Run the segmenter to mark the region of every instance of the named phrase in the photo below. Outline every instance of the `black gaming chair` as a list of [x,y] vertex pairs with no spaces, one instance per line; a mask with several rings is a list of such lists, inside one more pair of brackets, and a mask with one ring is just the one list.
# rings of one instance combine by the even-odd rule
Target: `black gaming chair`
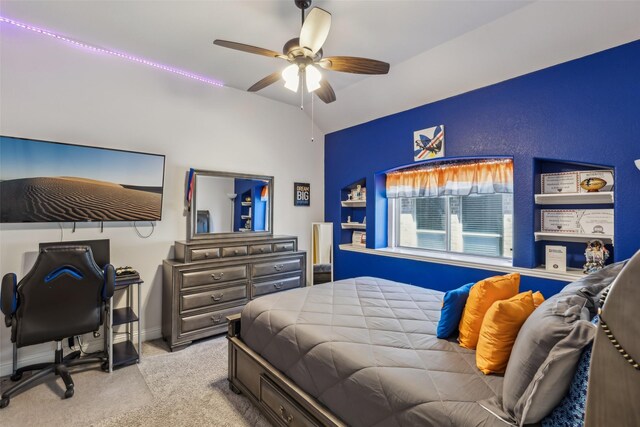
[[[0,408],[7,407],[12,396],[27,386],[50,373],[54,373],[62,378],[66,386],[65,399],[74,395],[74,385],[67,367],[89,363],[107,363],[107,353],[94,357],[79,358],[81,352],[77,351],[63,357],[61,341],[66,338],[97,331],[104,320],[106,304],[114,292],[115,272],[112,265],[106,265],[103,271],[96,265],[90,248],[86,246],[58,246],[41,249],[34,266],[18,284],[14,273],[6,274],[2,280],[0,307],[5,316],[5,325],[11,328],[11,340],[14,344],[12,381],[20,381],[23,372],[41,370],[5,391],[0,402]],[[45,363],[28,366],[17,369],[17,348],[56,340],[55,362]]]

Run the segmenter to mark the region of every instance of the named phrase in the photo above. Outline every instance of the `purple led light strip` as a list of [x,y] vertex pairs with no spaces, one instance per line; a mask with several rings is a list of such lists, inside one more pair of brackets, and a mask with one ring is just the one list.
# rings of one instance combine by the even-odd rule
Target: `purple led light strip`
[[128,54],[89,45],[85,43],[70,39],[50,31],[19,22],[12,19],[0,16],[0,23],[7,23],[17,27],[51,37],[94,52],[106,54],[117,57],[165,71],[202,82],[215,86],[224,87],[224,83],[185,71],[154,62]]

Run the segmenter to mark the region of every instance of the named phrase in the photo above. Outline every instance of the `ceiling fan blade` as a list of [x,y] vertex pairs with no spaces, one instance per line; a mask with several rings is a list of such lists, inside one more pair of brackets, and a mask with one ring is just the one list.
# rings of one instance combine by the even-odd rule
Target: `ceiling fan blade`
[[270,50],[250,45],[235,42],[224,40],[216,39],[213,43],[216,45],[245,52],[255,54],[271,57],[279,57],[287,60],[287,57],[277,52]]
[[256,92],[278,81],[281,77],[281,71],[277,71],[273,73],[262,79],[256,83],[247,90],[250,92]]
[[331,14],[325,10],[315,7],[308,14],[301,29],[299,40],[300,47],[309,49],[314,55],[322,47],[328,36],[331,25]]
[[335,56],[325,58],[319,61],[318,65],[328,70],[360,74],[387,74],[390,68],[389,63],[371,59],[347,56]]
[[327,80],[323,79],[320,82],[320,88],[316,89],[314,92],[322,101],[328,104],[335,101],[336,97],[335,93],[333,89]]

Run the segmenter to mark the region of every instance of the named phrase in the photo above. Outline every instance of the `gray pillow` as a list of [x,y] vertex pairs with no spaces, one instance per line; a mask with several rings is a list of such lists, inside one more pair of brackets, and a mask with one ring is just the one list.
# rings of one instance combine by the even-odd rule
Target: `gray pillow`
[[553,348],[546,359],[536,373],[533,379],[514,408],[514,417],[520,425],[538,423],[556,407],[568,392],[584,347],[593,340],[597,326],[590,322],[581,320],[576,322],[573,329],[566,338],[559,341]]
[[[584,328],[582,320],[589,321],[590,316],[587,306],[588,301],[586,296],[560,293],[543,302],[531,315],[525,322],[518,334],[508,363],[504,377],[502,398],[504,411],[516,421],[516,413],[522,414],[522,410],[516,411],[520,401],[529,398],[525,393],[547,359],[552,356],[552,351],[559,342],[567,338],[572,334],[577,334],[577,338],[585,336],[573,330],[577,327]],[[558,375],[564,378],[556,378],[561,384],[568,383],[573,375],[573,370],[569,370]],[[577,345],[575,339],[571,342]]]
[[577,294],[582,295],[588,298],[587,308],[589,309],[591,317],[595,316],[600,305],[599,303],[600,295],[604,289],[611,285],[611,284],[622,270],[627,261],[626,260],[617,263],[611,264],[599,271],[585,276],[567,285],[561,290],[559,294]]

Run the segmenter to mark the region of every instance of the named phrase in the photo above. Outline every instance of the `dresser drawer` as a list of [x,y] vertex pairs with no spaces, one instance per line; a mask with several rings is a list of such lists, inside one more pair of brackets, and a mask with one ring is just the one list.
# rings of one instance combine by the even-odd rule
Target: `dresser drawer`
[[318,422],[314,421],[311,415],[298,405],[288,398],[280,391],[276,385],[263,375],[260,376],[260,402],[272,415],[277,421],[279,426],[297,427],[321,426]]
[[259,245],[253,245],[249,246],[249,255],[261,254],[270,253],[272,252],[272,245],[270,244],[261,244]]
[[247,265],[240,265],[238,266],[222,267],[209,269],[202,271],[186,272],[182,274],[182,288],[188,288],[196,286],[226,282],[234,280],[247,279]]
[[220,288],[213,290],[192,294],[181,295],[181,311],[185,311],[190,310],[207,307],[213,307],[217,305],[224,304],[235,301],[241,302],[247,298],[247,283],[242,283],[237,285]]
[[220,258],[220,252],[219,248],[208,248],[206,249],[194,249],[190,250],[190,257],[191,261],[195,261]]
[[283,242],[279,243],[274,243],[273,246],[273,251],[276,252],[285,252],[290,251],[288,252],[294,251],[294,242]]
[[224,310],[191,316],[182,316],[180,319],[180,325],[181,333],[186,333],[208,328],[223,326],[227,324],[226,317],[239,313],[242,311],[243,306],[239,306]]
[[245,246],[235,246],[233,247],[226,247],[222,248],[222,258],[238,256],[243,256],[247,255],[247,247]]
[[294,258],[292,259],[279,260],[261,263],[256,263],[252,264],[252,276],[257,277],[281,273],[291,272],[301,270],[301,258]]
[[298,276],[283,278],[276,280],[272,280],[265,282],[254,283],[252,286],[252,298],[263,295],[290,289],[301,287],[301,277],[299,274]]

